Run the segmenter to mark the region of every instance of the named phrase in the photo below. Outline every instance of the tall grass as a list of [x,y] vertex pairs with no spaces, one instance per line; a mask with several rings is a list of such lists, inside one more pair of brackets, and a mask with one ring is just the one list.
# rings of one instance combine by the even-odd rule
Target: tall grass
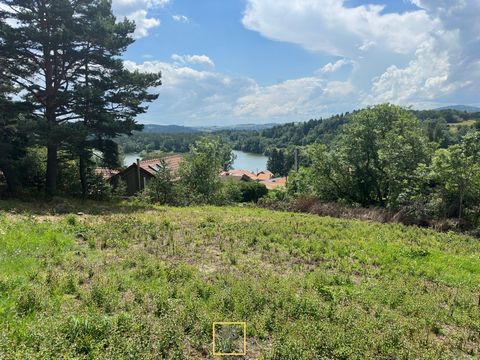
[[172,208],[162,207],[148,210],[99,215],[32,216],[4,212],[0,217],[0,358],[13,359],[20,358],[191,359],[212,358],[212,325],[213,321],[247,321],[247,359],[379,358],[474,358],[480,356],[480,310],[478,303],[480,288],[480,243],[476,239],[452,233],[438,233],[425,229],[394,224],[383,224],[239,207],[206,207]]

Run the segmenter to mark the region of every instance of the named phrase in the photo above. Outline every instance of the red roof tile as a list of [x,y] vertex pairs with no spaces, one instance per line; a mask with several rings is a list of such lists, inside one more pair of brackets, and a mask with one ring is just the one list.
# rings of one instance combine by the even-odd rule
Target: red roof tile
[[167,165],[173,173],[176,173],[178,170],[183,157],[182,155],[171,155],[165,157],[162,159],[158,159],[144,160],[140,161],[140,168],[146,171],[152,175],[155,175],[158,171],[158,167],[163,159],[167,164]]
[[257,175],[247,170],[233,169],[234,170],[224,171],[220,174],[220,176],[225,177],[229,177],[229,176],[233,177],[238,178],[246,177],[251,180],[257,180]]
[[270,190],[278,188],[285,187],[286,185],[287,179],[286,177],[282,177],[280,178],[273,178],[268,180],[260,181],[262,183]]

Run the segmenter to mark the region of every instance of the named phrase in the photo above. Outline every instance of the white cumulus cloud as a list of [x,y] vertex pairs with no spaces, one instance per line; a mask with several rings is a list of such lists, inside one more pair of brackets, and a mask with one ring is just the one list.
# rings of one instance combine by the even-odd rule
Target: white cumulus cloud
[[350,103],[374,103],[389,101],[405,105],[413,105],[423,103],[475,103],[480,89],[479,57],[480,53],[480,0],[411,0],[419,9],[395,13],[385,11],[386,4],[352,6],[345,0],[247,0],[247,7],[242,20],[245,27],[270,39],[297,44],[312,52],[340,56],[342,59],[324,66],[319,73],[332,76],[349,62],[353,65],[349,80],[357,91],[348,93]]
[[148,72],[162,72],[162,86],[158,88],[160,95],[159,99],[152,104],[148,114],[150,121],[191,124],[199,125],[210,123],[232,123],[258,121],[275,121],[279,122],[312,118],[322,115],[322,109],[331,108],[341,112],[346,104],[341,102],[348,94],[354,91],[353,85],[348,82],[332,81],[327,81],[319,77],[308,77],[284,81],[273,85],[261,86],[253,79],[243,76],[234,76],[216,71],[198,70],[175,61],[171,63],[156,61],[147,61],[140,64],[130,61],[123,62],[127,69]]
[[181,64],[193,64],[206,65],[211,67],[215,66],[214,62],[206,55],[183,55],[173,54],[171,57],[174,62]]
[[159,26],[161,22],[156,18],[148,16],[148,10],[156,8],[161,8],[168,4],[171,0],[113,0],[112,3],[114,14],[119,18],[125,17],[131,20],[135,21],[136,27],[134,37],[138,39],[149,35],[149,30]]
[[425,10],[412,11],[401,14],[395,13],[382,14],[384,6],[376,5],[365,5],[354,7],[346,7],[343,0],[301,0],[297,1],[285,0],[248,0],[247,8],[242,21],[245,27],[258,32],[267,38],[299,44],[312,51],[324,52],[329,54],[350,57],[358,54],[359,48],[366,49],[373,46],[381,47],[389,51],[402,54],[413,52],[428,36],[428,32],[437,28],[437,22],[430,17]]
[[187,16],[183,15],[172,15],[172,19],[177,22],[188,23],[190,22],[190,20]]
[[337,71],[341,68],[346,65],[352,64],[352,61],[345,59],[341,59],[332,64],[331,62],[322,67],[320,71],[325,74],[329,73],[333,73]]

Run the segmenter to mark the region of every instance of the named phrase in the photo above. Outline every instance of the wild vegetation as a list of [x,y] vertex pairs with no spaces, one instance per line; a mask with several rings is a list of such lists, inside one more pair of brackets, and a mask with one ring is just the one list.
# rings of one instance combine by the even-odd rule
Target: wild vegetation
[[1,201],[0,223],[0,358],[74,358],[149,358],[186,359],[211,358],[212,321],[247,321],[247,359],[378,358],[406,358],[429,359],[473,358],[480,355],[479,266],[480,245],[477,239],[451,233],[438,233],[420,228],[381,224],[239,207],[190,207],[186,208],[148,207],[132,204],[70,203],[38,205]]
[[460,138],[459,143],[441,149],[438,143],[431,141],[421,130],[421,124],[415,116],[406,110],[396,106],[387,104],[365,109],[354,114],[349,123],[344,126],[339,134],[330,145],[316,144],[307,149],[311,165],[290,174],[289,191],[293,197],[312,196],[324,201],[332,201],[363,207],[375,206],[406,212],[420,221],[435,218],[455,218],[464,225],[474,228],[479,226],[480,211],[480,131],[473,129]]

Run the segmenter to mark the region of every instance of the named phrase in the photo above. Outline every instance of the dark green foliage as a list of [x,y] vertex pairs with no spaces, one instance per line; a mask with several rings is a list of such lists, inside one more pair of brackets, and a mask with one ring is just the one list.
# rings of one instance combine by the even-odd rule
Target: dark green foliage
[[174,182],[174,176],[171,170],[168,166],[165,160],[161,160],[160,164],[160,168],[153,179],[150,180],[145,191],[150,199],[154,202],[162,204],[175,204],[176,200],[176,186]]
[[264,184],[253,181],[244,182],[239,182],[239,186],[242,197],[242,202],[258,202],[259,199],[268,194],[268,190]]
[[438,149],[434,154],[430,165],[419,167],[416,171],[416,186],[405,191],[405,200],[423,208],[430,216],[441,217],[456,217],[461,220],[465,220],[476,228],[480,223],[480,132],[472,131],[463,137],[460,142],[445,149]]
[[[2,69],[0,76],[2,83],[10,83],[18,88],[17,92],[25,93],[24,100],[31,104],[29,115],[37,121],[36,133],[40,145],[47,147],[47,159],[45,189],[48,197],[56,194],[59,169],[59,151],[66,150],[79,160],[79,170],[83,196],[88,192],[87,174],[93,149],[106,153],[105,162],[111,164],[117,152],[113,139],[120,134],[130,134],[132,130],[140,130],[133,117],[146,110],[145,102],[153,101],[158,95],[147,92],[148,88],[159,85],[159,74],[142,74],[125,70],[120,56],[133,41],[131,36],[136,26],[126,19],[117,23],[111,9],[111,2],[103,0],[82,0],[78,1],[64,0],[49,2],[41,1],[5,0],[0,11],[0,62]],[[12,26],[17,20],[22,26]]]
[[215,203],[219,201],[221,197],[221,191],[222,185],[220,181],[219,175],[222,170],[229,167],[233,159],[231,148],[221,142],[219,138],[203,137],[196,141],[182,163],[179,172],[181,191],[183,192],[185,199],[188,203]]
[[[341,133],[333,143],[330,149],[323,145],[315,145],[310,152],[312,164],[310,170],[310,180],[311,186],[302,186],[306,189],[311,188],[316,195],[325,200],[340,200],[363,205],[395,206],[402,191],[415,179],[413,174],[419,164],[428,162],[431,151],[430,145],[420,129],[420,124],[411,113],[393,105],[381,105],[354,113],[350,123],[344,127]],[[291,184],[296,187],[292,192],[298,192],[299,185],[297,180]]]
[[[289,148],[285,150],[281,149],[275,149],[275,148],[269,151],[269,155],[267,163],[267,169],[272,172],[275,176],[280,177],[287,176],[290,171],[293,168],[295,161],[294,155],[295,149]],[[300,162],[303,159],[299,159]]]

